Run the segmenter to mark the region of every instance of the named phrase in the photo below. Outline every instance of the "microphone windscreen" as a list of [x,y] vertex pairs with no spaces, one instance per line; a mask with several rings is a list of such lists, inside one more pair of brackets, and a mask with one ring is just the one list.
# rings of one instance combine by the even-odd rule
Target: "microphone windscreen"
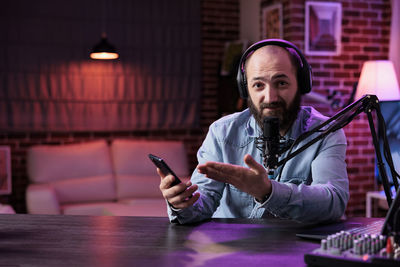
[[279,118],[270,116],[271,117],[265,117],[263,120],[263,132],[264,138],[271,140],[278,138],[279,140]]

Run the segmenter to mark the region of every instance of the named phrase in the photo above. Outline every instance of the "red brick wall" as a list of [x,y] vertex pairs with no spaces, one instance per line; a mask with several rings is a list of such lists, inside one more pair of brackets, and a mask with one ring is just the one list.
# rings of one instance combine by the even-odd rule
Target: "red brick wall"
[[[313,69],[314,78],[313,91],[322,95],[328,95],[328,90],[335,91],[341,93],[342,103],[347,103],[354,85],[358,80],[363,62],[369,60],[388,59],[391,11],[389,0],[372,0],[368,1],[345,0],[332,2],[342,2],[342,53],[338,56],[306,56]],[[375,156],[371,136],[365,114],[363,114],[344,128],[348,142],[347,159],[350,184],[350,199],[347,210],[348,216],[365,215],[365,192],[374,188],[374,164]],[[305,0],[264,1],[261,6],[266,6],[270,4],[279,2],[283,3],[284,38],[295,43],[304,51],[304,28]],[[304,103],[312,105],[325,114],[331,116],[341,109],[333,109],[328,105],[315,102],[305,99]]]
[[218,87],[218,76],[221,58],[225,41],[232,40],[237,40],[239,37],[239,4],[238,0],[204,0],[202,3],[202,64],[203,68],[202,81],[202,95],[200,125],[199,129],[156,131],[107,132],[6,132],[0,133],[0,145],[9,145],[12,150],[12,173],[13,191],[11,195],[3,199],[3,203],[7,202],[11,204],[18,213],[26,212],[25,197],[25,192],[28,181],[26,173],[26,151],[28,147],[38,144],[63,144],[81,142],[98,139],[105,139],[109,141],[120,137],[127,138],[152,139],[183,140],[188,153],[189,161],[191,169],[194,169],[196,165],[196,152],[202,141],[208,128],[209,124],[217,118],[217,106],[216,99]]

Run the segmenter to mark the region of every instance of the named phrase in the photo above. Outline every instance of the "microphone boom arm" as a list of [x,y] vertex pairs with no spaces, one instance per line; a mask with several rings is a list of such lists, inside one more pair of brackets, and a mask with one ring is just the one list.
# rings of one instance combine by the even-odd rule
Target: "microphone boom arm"
[[[364,95],[362,98],[351,104],[321,124],[309,131],[304,133],[297,138],[291,147],[288,155],[277,163],[277,167],[286,164],[286,162],[305,150],[312,145],[325,137],[331,133],[336,131],[344,127],[352,121],[357,116],[364,111],[367,115],[376,155],[378,168],[381,175],[384,189],[387,201],[390,207],[392,201],[392,197],[389,183],[386,171],[384,165],[372,115],[372,111],[375,110],[380,124],[384,141],[384,149],[389,150],[389,152],[384,155],[390,167],[394,185],[397,191],[399,186],[397,180],[398,175],[393,166],[393,162],[390,154],[390,148],[387,144],[386,133],[386,127],[380,110],[378,98],[374,95]],[[320,132],[320,134],[299,148],[292,152],[292,148],[301,141],[318,132]]]

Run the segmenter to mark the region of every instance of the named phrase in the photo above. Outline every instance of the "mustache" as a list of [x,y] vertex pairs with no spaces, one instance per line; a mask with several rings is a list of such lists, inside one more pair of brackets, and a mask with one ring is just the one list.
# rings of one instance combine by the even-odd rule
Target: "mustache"
[[260,107],[260,110],[268,108],[285,108],[286,106],[284,102],[280,101],[274,101],[276,102],[266,103],[261,103],[259,109]]

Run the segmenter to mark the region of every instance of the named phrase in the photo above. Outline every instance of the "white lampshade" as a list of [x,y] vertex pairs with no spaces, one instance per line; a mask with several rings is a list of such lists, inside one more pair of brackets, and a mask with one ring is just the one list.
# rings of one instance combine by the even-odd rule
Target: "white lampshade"
[[367,94],[376,95],[380,101],[389,100],[400,100],[400,94],[398,82],[394,68],[393,63],[388,60],[378,60],[376,61],[366,61],[363,66],[360,77],[355,96],[355,100],[360,99],[363,95]]

